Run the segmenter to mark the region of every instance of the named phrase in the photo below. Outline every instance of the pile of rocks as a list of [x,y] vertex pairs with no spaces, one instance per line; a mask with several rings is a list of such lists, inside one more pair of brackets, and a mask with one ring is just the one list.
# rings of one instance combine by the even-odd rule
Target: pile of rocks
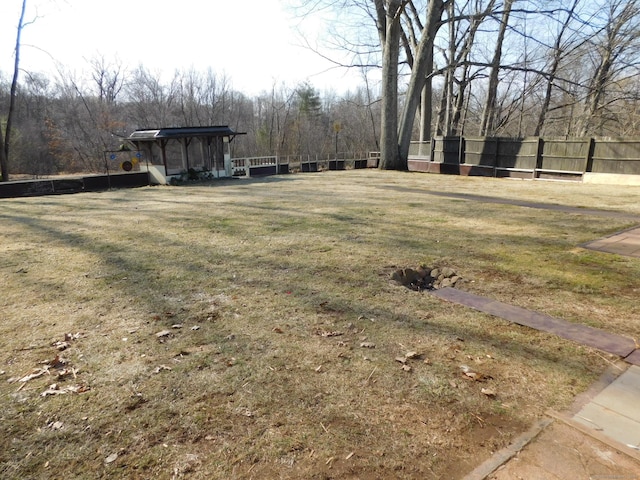
[[398,269],[391,273],[391,280],[398,284],[417,291],[439,289],[448,287],[452,287],[462,278],[456,274],[455,270],[449,267],[435,268],[431,268],[423,265],[415,269],[410,268]]

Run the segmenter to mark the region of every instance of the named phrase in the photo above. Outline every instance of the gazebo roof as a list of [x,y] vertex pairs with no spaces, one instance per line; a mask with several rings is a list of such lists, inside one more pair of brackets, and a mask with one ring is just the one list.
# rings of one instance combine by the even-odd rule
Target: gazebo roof
[[223,137],[227,136],[233,138],[237,135],[241,135],[246,133],[235,132],[227,126],[204,126],[200,127],[178,127],[150,129],[135,130],[126,140],[149,142],[161,139],[176,139],[196,137]]

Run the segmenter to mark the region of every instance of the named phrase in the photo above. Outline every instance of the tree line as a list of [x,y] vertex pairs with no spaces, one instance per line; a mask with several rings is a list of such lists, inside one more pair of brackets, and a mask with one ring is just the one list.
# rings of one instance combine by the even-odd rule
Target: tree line
[[[295,85],[275,84],[270,91],[251,97],[233,89],[230,79],[213,71],[175,71],[168,80],[162,81],[162,76],[141,66],[128,70],[121,64],[98,57],[90,60],[85,74],[80,78],[68,71],[49,76],[35,72],[23,72],[17,91],[9,148],[10,171],[16,174],[43,175],[65,172],[98,172],[104,169],[105,152],[119,149],[124,138],[137,129],[183,126],[229,125],[234,131],[247,133],[231,143],[233,157],[279,155],[328,155],[350,151],[367,151],[376,149],[376,103],[370,100],[365,90],[361,89],[338,96],[330,92],[322,94],[309,83]],[[8,76],[0,74],[0,112],[6,112],[10,101]]]
[[329,18],[328,43],[334,48],[342,48],[360,68],[381,72],[381,146],[383,168],[405,168],[410,140],[428,140],[432,134],[447,135],[467,134],[520,137],[529,135],[598,136],[625,136],[638,134],[640,125],[640,0],[318,0],[314,2],[298,1],[300,17],[310,16],[321,10]]
[[11,172],[39,175],[61,172],[102,170],[104,151],[117,149],[121,138],[137,128],[226,124],[247,135],[233,142],[233,156],[330,154],[340,151],[381,150],[381,168],[406,168],[410,140],[428,141],[432,135],[527,136],[632,136],[640,134],[640,0],[318,0],[314,2],[298,1],[298,14],[302,17],[324,15],[327,35],[323,57],[351,58],[335,64],[361,71],[362,87],[346,93],[318,92],[310,82],[292,86],[276,83],[270,91],[251,97],[233,89],[230,79],[213,71],[176,71],[168,79],[142,66],[132,68],[99,56],[89,60],[83,77],[61,69],[54,75],[23,71],[17,83],[19,36],[16,45],[16,70],[0,74],[0,132],[12,124],[4,150]]

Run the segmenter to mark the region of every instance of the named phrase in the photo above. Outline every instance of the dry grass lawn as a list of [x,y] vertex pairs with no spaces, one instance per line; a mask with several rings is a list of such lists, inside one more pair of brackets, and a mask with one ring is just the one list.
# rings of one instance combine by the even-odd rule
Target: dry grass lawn
[[[363,479],[372,478],[460,478],[524,430],[548,408],[565,409],[614,359],[608,355],[392,284],[388,277],[395,267],[450,266],[463,278],[457,288],[640,339],[640,260],[580,249],[579,244],[634,225],[639,221],[434,196],[428,192],[465,193],[640,214],[640,188],[452,177],[377,171],[347,171],[220,182],[183,187],[156,187],[62,196],[0,200],[0,339],[0,477],[8,479],[87,478],[257,478]],[[486,376],[477,382],[462,374],[463,365]],[[399,363],[412,350],[421,356]]]

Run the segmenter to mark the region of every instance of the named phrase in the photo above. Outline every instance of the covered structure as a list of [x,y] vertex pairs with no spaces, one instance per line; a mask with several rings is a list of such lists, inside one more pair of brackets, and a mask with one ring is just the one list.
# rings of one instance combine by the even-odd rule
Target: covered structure
[[230,142],[238,135],[245,134],[236,132],[226,126],[179,127],[136,130],[125,140],[141,153],[140,170],[149,172],[152,183],[161,184],[169,183],[172,177],[179,177],[186,174],[206,174],[214,178],[232,177],[232,166],[230,150]]

